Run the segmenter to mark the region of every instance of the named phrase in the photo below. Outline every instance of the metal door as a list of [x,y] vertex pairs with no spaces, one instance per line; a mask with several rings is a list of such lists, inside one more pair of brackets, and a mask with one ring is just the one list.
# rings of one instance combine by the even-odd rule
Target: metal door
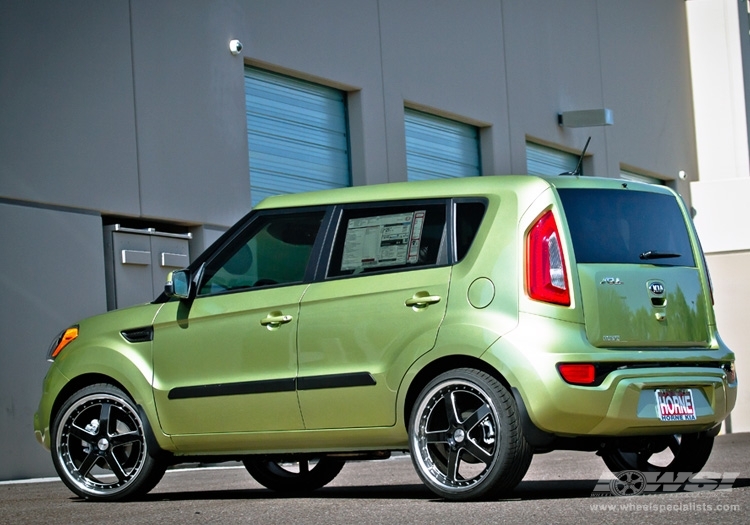
[[187,267],[190,261],[189,250],[189,241],[192,237],[190,233],[179,234],[160,232],[152,228],[140,229],[126,228],[116,224],[105,227],[104,240],[106,259],[107,294],[108,310],[121,308],[151,301],[161,293],[168,274],[172,270]]

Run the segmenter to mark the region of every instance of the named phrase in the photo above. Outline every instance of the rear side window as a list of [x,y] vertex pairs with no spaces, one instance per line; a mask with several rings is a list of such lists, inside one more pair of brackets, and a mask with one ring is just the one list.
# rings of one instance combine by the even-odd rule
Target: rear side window
[[457,202],[455,208],[456,217],[455,221],[456,237],[456,260],[461,261],[468,251],[472,244],[481,224],[482,219],[484,215],[486,206],[484,202]]
[[328,271],[329,277],[398,270],[437,265],[447,261],[446,250],[446,203],[435,204],[427,203],[410,205],[349,209],[343,211],[336,236]]
[[628,190],[588,189],[558,189],[572,238],[577,263],[607,263],[650,264],[670,266],[696,266],[684,217],[675,199],[670,195]]

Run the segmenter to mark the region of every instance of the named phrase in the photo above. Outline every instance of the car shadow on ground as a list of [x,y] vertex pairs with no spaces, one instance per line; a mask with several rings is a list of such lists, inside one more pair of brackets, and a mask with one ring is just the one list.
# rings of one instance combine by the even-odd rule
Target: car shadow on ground
[[[218,500],[259,500],[282,499],[328,499],[423,500],[445,501],[438,498],[422,484],[351,486],[339,486],[325,487],[308,494],[286,494],[260,488],[171,492],[153,492],[142,498],[142,502]],[[589,480],[557,480],[523,481],[510,493],[494,501],[521,501],[590,498],[601,480]],[[750,478],[737,478],[731,488],[750,487]],[[658,492],[654,494],[670,494],[690,491],[676,490],[678,491]]]
[[282,499],[390,499],[396,500],[403,499],[429,499],[435,496],[423,485],[419,484],[405,485],[349,486],[325,487],[309,493],[300,494],[290,493],[282,493],[260,488],[180,492],[153,492],[145,496],[140,500],[153,502],[164,501],[189,500]]

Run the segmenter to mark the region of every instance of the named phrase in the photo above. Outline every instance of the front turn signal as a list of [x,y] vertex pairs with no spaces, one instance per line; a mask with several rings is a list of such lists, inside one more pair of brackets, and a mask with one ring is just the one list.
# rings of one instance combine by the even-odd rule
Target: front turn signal
[[74,326],[62,331],[53,342],[48,352],[47,360],[52,362],[67,345],[78,337],[79,333],[79,326]]

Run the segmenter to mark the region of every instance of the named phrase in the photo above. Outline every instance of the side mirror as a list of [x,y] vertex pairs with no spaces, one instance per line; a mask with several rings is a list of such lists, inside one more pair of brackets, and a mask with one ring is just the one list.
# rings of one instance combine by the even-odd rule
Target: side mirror
[[191,295],[191,286],[192,282],[190,272],[189,270],[185,269],[184,270],[174,271],[169,273],[165,287],[165,293],[169,298],[189,299]]

